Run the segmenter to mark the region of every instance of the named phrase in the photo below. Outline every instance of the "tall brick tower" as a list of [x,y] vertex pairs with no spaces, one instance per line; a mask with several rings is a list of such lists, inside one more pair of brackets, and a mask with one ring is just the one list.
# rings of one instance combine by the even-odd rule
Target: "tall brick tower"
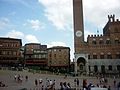
[[79,74],[81,72],[88,72],[86,73],[90,72],[88,70],[88,56],[85,52],[85,48],[84,45],[85,47],[84,38],[84,29],[83,14],[83,9],[82,0],[73,0],[73,15],[74,23],[73,21],[74,25],[74,51],[75,51],[74,55],[74,59],[75,63],[74,61],[75,67],[74,69],[75,73],[75,74]]
[[83,17],[83,9],[82,0],[73,0],[73,12],[74,26],[74,45],[75,53],[79,53],[83,50],[80,48],[82,48],[84,40],[84,30]]

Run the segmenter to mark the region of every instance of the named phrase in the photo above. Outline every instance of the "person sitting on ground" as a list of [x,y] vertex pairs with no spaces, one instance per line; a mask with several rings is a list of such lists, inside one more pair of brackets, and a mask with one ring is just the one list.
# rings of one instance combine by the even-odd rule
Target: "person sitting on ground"
[[6,87],[6,86],[1,80],[0,83],[0,87]]

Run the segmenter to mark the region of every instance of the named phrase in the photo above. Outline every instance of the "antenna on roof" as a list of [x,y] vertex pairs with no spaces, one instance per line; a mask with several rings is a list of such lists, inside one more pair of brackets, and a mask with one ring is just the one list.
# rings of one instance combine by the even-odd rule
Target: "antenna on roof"
[[99,35],[99,30],[97,28],[97,35]]

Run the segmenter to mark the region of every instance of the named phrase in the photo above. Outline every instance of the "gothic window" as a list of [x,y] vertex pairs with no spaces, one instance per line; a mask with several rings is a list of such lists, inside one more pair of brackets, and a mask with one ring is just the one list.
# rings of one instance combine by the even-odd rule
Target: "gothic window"
[[109,65],[108,68],[108,70],[112,71],[112,65]]
[[115,41],[115,44],[119,44],[119,40],[117,38]]
[[103,44],[104,43],[102,39],[101,41],[100,39],[99,44]]
[[118,28],[116,27],[114,32],[117,33],[118,33]]
[[116,54],[116,59],[120,59],[120,54]]
[[100,55],[100,59],[104,59],[104,55]]
[[111,43],[109,37],[106,41],[106,44],[110,44]]
[[112,59],[112,55],[110,54],[108,54],[107,57],[107,59]]
[[83,70],[83,66],[84,65],[80,64],[79,69],[82,70]]
[[91,67],[89,65],[89,71],[91,71]]
[[105,66],[103,64],[101,67],[101,72],[104,73],[105,73]]
[[120,71],[120,65],[117,65],[117,70]]
[[96,41],[92,41],[92,44],[96,45]]
[[88,59],[90,59],[90,55],[88,55]]
[[93,59],[97,59],[97,55],[93,55]]
[[96,64],[94,67],[94,71],[97,72],[98,70],[98,68]]

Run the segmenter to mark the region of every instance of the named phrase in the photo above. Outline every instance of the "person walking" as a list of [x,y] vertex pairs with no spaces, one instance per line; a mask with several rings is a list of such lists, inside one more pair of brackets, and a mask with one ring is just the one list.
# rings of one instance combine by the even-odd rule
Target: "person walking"
[[35,79],[35,80],[35,84],[37,87],[38,83],[37,79]]

